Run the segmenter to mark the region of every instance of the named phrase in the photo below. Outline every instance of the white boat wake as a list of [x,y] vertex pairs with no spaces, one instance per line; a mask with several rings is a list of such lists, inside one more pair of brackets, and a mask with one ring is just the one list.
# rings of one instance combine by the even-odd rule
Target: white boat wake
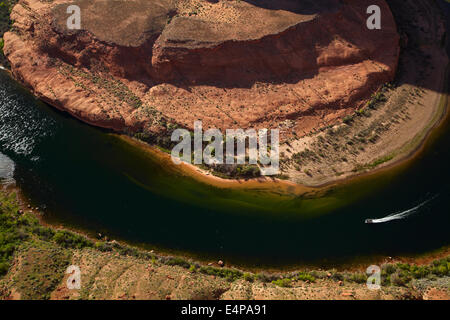
[[416,212],[422,207],[437,197],[439,195],[436,195],[431,198],[412,208],[404,211],[398,212],[393,213],[383,218],[375,219],[366,219],[365,222],[370,224],[383,223],[395,220],[399,220],[407,218],[407,217]]

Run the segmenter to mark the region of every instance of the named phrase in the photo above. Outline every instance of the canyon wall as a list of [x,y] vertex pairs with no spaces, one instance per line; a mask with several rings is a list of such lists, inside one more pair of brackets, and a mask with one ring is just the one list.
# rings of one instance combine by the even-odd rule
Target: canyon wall
[[[399,38],[392,14],[384,0],[350,0],[302,1],[286,0],[274,3],[267,1],[146,0],[110,1],[102,0],[56,1],[22,0],[12,10],[13,30],[5,34],[4,52],[11,63],[13,75],[46,102],[91,124],[124,132],[152,134],[161,134],[176,126],[192,128],[195,120],[202,120],[204,128],[280,128],[283,138],[304,135],[313,130],[335,122],[363,105],[374,91],[384,83],[394,79],[399,55]],[[382,30],[369,30],[366,26],[367,6],[378,4],[382,11]],[[71,3],[81,7],[81,30],[68,30],[66,9]]]

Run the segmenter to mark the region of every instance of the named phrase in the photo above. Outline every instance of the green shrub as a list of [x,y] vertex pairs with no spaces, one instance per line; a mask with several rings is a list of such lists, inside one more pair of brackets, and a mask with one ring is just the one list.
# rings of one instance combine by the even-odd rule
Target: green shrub
[[95,243],[94,248],[100,251],[105,252],[111,251],[113,250],[112,246],[108,243],[107,243],[100,241]]
[[236,280],[242,277],[244,275],[241,271],[233,269],[220,268],[216,268],[209,266],[205,267],[200,267],[200,272],[204,274],[213,275],[218,277],[225,278],[231,282]]
[[304,272],[302,272],[297,275],[297,280],[313,282],[315,282],[316,278],[312,275],[308,273]]
[[381,267],[382,271],[383,271],[387,274],[389,275],[394,273],[397,269],[396,269],[395,265],[391,264],[383,264]]
[[292,280],[288,278],[283,278],[285,279],[280,279],[272,281],[272,284],[274,284],[280,287],[290,287],[291,285]]
[[314,278],[319,279],[326,279],[327,277],[327,273],[326,271],[322,271],[312,270],[314,271],[310,271],[309,274],[313,276]]
[[410,280],[410,279],[405,273],[398,271],[397,271],[391,275],[390,276],[390,281],[393,285],[400,286],[406,286],[406,285]]
[[184,268],[189,269],[191,266],[191,264],[183,259],[178,257],[169,257],[168,260],[164,261],[163,263],[164,263],[171,266],[180,266]]
[[353,117],[349,115],[350,116],[347,116],[343,118],[343,123],[348,124],[349,124],[353,121]]
[[346,279],[348,280],[357,283],[366,283],[367,281],[367,275],[361,272],[355,272],[357,273],[353,273]]
[[5,66],[9,66],[9,64],[7,60],[4,56],[3,51],[4,42],[3,37],[4,33],[10,30],[13,22],[10,18],[10,13],[12,9],[12,8],[17,2],[17,0],[5,0],[0,3],[0,64],[2,64]]
[[416,267],[412,272],[413,277],[417,279],[419,279],[424,278],[430,274],[431,270],[425,266],[419,266],[421,267]]
[[193,264],[189,267],[189,271],[193,273],[197,272],[197,269],[195,265]]
[[261,175],[261,172],[258,166],[254,165],[245,165],[241,167],[239,165],[236,169],[236,171],[238,176],[247,177],[257,177]]
[[344,276],[340,273],[336,272],[332,274],[331,279],[335,280],[336,281],[342,281],[344,280]]
[[5,275],[8,271],[9,270],[10,264],[6,262],[0,262],[0,276],[1,276]]
[[243,276],[243,278],[245,281],[252,282],[254,281],[254,276],[252,274],[248,273],[244,273]]
[[396,265],[398,269],[405,271],[409,271],[410,269],[410,268],[409,264],[403,263],[397,263],[397,265]]
[[[117,251],[122,255],[131,256],[139,258],[142,258],[147,259],[151,257],[146,254],[147,253],[142,252],[135,248],[127,246],[119,246]],[[110,245],[113,247],[114,247],[114,245],[110,243],[107,244]]]
[[434,274],[440,276],[444,276],[448,274],[447,266],[442,265],[438,265],[440,266],[433,267],[432,272]]
[[35,226],[32,231],[34,234],[38,235],[39,238],[45,241],[48,241],[52,239],[55,233],[51,228],[40,226]]
[[66,248],[73,248],[80,249],[86,247],[92,247],[93,243],[85,237],[65,230],[57,230],[53,237],[53,241],[54,241],[58,244]]
[[271,274],[263,272],[258,274],[257,274],[256,278],[262,282],[271,282],[280,279],[280,276],[275,274]]

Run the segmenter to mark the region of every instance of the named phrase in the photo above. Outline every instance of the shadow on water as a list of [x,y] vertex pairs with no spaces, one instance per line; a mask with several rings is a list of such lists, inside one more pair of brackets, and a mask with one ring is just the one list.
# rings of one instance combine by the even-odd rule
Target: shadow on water
[[[112,134],[93,128],[52,109],[38,101],[14,82],[4,73],[0,73],[0,151],[14,161],[14,179],[26,197],[31,199],[33,206],[46,207],[45,221],[106,234],[110,237],[179,252],[188,252],[200,258],[220,258],[249,265],[281,265],[305,263],[329,263],[342,262],[362,256],[419,253],[441,247],[449,244],[448,226],[450,222],[449,183],[450,173],[447,167],[450,159],[448,123],[439,131],[416,160],[390,171],[334,188],[317,198],[298,197],[291,195],[282,196],[261,190],[218,189],[179,175],[151,155],[126,143]],[[367,218],[381,218],[390,213],[414,207],[438,192],[440,196],[406,219],[378,225],[368,225],[363,222]]]

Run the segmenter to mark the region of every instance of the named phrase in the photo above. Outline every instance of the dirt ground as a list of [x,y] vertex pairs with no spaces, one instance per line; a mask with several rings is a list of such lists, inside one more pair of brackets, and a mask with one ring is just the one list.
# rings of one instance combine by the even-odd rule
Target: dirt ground
[[[156,261],[152,261],[89,249],[71,251],[71,257],[65,264],[59,263],[62,267],[56,268],[52,265],[58,265],[58,259],[67,259],[67,251],[41,244],[36,248],[28,248],[17,256],[13,267],[5,279],[0,282],[3,294],[5,299],[46,298],[61,300],[76,299],[99,299],[130,300],[153,299],[172,300],[183,299],[264,300],[268,299],[283,300],[357,300],[439,299],[449,300],[450,277],[431,279],[414,280],[410,286],[382,286],[380,290],[369,290],[365,284],[339,280],[333,277],[334,271],[323,271],[324,277],[313,282],[299,280],[291,282],[288,288],[258,280],[249,281],[242,279],[231,281],[212,275],[208,275],[188,270],[179,266],[168,266]],[[79,266],[81,273],[81,289],[68,289],[66,284],[69,275],[64,273],[67,265]],[[51,291],[46,293],[42,287],[48,271],[59,272],[58,283]],[[36,257],[29,252],[39,253],[39,261],[49,266],[30,276],[30,266],[35,265]]]

